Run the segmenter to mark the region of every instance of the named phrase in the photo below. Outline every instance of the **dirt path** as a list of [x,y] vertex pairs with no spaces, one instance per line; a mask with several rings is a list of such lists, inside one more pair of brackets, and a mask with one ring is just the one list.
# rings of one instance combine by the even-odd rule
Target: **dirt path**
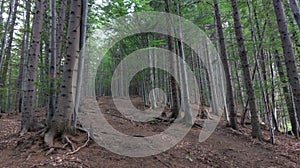
[[[0,119],[0,167],[97,167],[171,167],[220,167],[224,168],[239,167],[300,167],[300,141],[280,134],[276,135],[276,146],[266,142],[259,142],[250,138],[250,128],[241,128],[240,131],[235,131],[225,126],[225,122],[221,122],[215,131],[209,139],[202,143],[198,143],[198,137],[201,130],[198,128],[193,128],[183,140],[173,148],[165,152],[158,155],[141,158],[131,158],[114,154],[91,141],[87,147],[72,155],[64,155],[72,149],[68,147],[64,149],[57,149],[47,156],[46,153],[50,150],[42,143],[42,137],[38,136],[34,138],[30,134],[20,139],[17,134],[20,128],[20,116],[6,117]],[[162,131],[169,126],[167,123],[144,124],[131,122],[118,116],[119,114],[113,107],[112,100],[103,97],[100,101],[100,106],[105,109],[105,115],[109,122],[117,129],[128,134],[133,134],[152,135]],[[82,133],[76,137],[71,137],[74,142],[78,142],[78,145],[85,141],[86,135]],[[267,137],[268,131],[264,131],[264,136]],[[138,106],[140,100],[136,98],[136,102]],[[64,145],[57,142],[57,146]]]

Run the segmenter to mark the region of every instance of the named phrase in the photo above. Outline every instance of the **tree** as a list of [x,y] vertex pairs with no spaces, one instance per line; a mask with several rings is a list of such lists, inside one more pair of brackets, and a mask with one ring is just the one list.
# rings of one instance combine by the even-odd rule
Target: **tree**
[[289,3],[290,1],[290,6],[293,13],[295,19],[297,23],[299,30],[300,28],[300,13],[299,4],[297,0],[290,0]]
[[49,73],[50,78],[49,87],[49,106],[47,114],[47,125],[50,125],[51,120],[55,112],[56,106],[56,85],[57,65],[57,58],[56,53],[57,55],[56,46],[57,48],[56,42],[57,44],[56,37],[56,0],[50,0],[50,4],[51,20],[51,28],[50,47],[50,52],[51,50],[50,56],[51,54],[50,63]]
[[226,78],[226,83],[227,101],[229,109],[230,119],[230,124],[233,129],[237,129],[238,128],[237,123],[237,115],[235,110],[235,106],[233,94],[231,79],[231,77],[229,69],[227,54],[225,42],[225,38],[224,36],[222,24],[221,17],[219,10],[218,0],[214,0],[214,4],[215,14],[218,31],[219,38],[220,52],[221,52],[220,55],[222,62]]
[[251,114],[252,136],[261,140],[262,139],[262,135],[259,120],[259,114],[257,108],[253,85],[251,78],[251,76],[249,66],[247,55],[247,51],[245,47],[245,43],[244,36],[242,28],[241,20],[238,7],[238,4],[236,0],[231,0],[233,12],[234,25],[235,33],[238,45],[240,59],[244,77],[244,82],[246,86],[247,93],[249,101],[249,105]]
[[68,25],[66,47],[66,53],[65,62],[63,68],[62,80],[60,88],[60,92],[58,98],[57,110],[56,110],[51,122],[51,125],[48,126],[47,131],[45,135],[45,142],[52,147],[54,138],[57,136],[65,135],[72,132],[72,115],[74,111],[74,102],[73,97],[75,93],[73,91],[73,79],[74,69],[76,61],[79,56],[80,48],[80,32],[81,14],[82,0],[72,0],[70,6],[69,21]]
[[[171,96],[172,94],[171,101],[172,99],[171,106],[172,114],[171,118],[177,118],[179,114],[179,95],[177,86],[176,81],[174,77],[170,76],[171,90]],[[174,51],[175,48],[174,43],[174,38],[172,37],[167,37],[168,48],[170,51]],[[172,60],[170,60],[171,64],[171,68],[174,73],[175,75],[177,70],[176,65],[176,57],[171,56]],[[165,0],[166,7],[165,10],[167,13],[171,13],[171,4],[170,0]],[[169,24],[171,28],[172,24],[172,20],[171,19]]]
[[22,135],[28,131],[33,129],[34,125],[34,115],[36,99],[36,88],[35,84],[37,77],[38,59],[40,55],[40,47],[42,28],[44,9],[44,0],[37,0],[36,3],[36,10],[34,16],[33,24],[32,29],[32,34],[28,56],[28,62],[26,70],[28,70],[22,75],[25,75],[23,83],[24,83],[22,105],[21,112],[22,110],[22,126],[21,135]]
[[286,19],[284,7],[282,1],[283,0],[273,0],[273,5],[277,20],[278,29],[280,34],[281,42],[283,50],[285,61],[287,73],[287,75],[289,79],[289,83],[291,87],[294,99],[295,108],[297,113],[298,121],[299,123],[300,119],[300,87],[299,76],[296,63],[294,51],[290,35],[288,29],[288,27]]

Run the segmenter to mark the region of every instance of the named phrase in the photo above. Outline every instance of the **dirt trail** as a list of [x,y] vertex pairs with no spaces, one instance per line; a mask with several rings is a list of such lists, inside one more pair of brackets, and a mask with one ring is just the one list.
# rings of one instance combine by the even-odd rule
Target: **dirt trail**
[[[115,154],[99,146],[95,143],[90,141],[89,145],[73,155],[64,155],[72,149],[68,147],[55,150],[52,154],[46,156],[46,152],[50,150],[43,144],[41,136],[31,136],[35,133],[29,134],[22,138],[17,137],[20,129],[20,116],[15,116],[11,117],[5,116],[0,121],[0,167],[96,167],[171,167],[220,167],[224,168],[239,167],[300,167],[300,141],[291,138],[281,134],[276,135],[276,145],[271,145],[270,143],[257,141],[250,138],[250,127],[242,128],[238,131],[233,130],[225,126],[225,122],[221,122],[213,134],[203,143],[198,143],[198,137],[201,130],[198,128],[192,128],[185,138],[173,148],[165,152],[158,155],[141,158],[132,158]],[[107,98],[101,98],[99,105],[104,109],[107,120],[117,129],[128,134],[151,135],[156,134],[168,127],[169,123],[136,123],[119,117],[119,113],[114,108],[112,101]],[[85,142],[86,134],[78,132],[79,136],[74,137],[70,137],[72,141],[78,143],[78,146]],[[139,98],[133,100],[139,107],[140,100]],[[264,136],[267,138],[268,131],[264,131]],[[64,145],[57,141],[56,146]]]

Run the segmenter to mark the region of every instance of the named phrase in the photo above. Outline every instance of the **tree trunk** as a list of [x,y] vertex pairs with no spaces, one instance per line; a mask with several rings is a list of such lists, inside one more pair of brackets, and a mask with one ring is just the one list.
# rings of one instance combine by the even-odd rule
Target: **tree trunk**
[[40,55],[40,47],[42,28],[44,9],[44,0],[37,0],[36,3],[36,11],[35,11],[33,24],[32,31],[32,35],[31,39],[29,52],[28,56],[27,73],[23,74],[26,75],[23,82],[25,87],[23,88],[22,109],[22,128],[21,135],[32,129],[34,124],[34,115],[36,96],[36,90],[35,83],[37,78],[38,62],[38,58]]
[[257,110],[257,107],[254,92],[253,83],[252,83],[250,71],[248,62],[247,53],[244,42],[244,38],[240,16],[238,8],[238,5],[236,0],[231,0],[232,4],[233,12],[234,24],[235,32],[239,50],[239,54],[244,77],[245,87],[246,85],[247,94],[249,98],[249,103],[251,115],[252,135],[254,138],[258,138],[260,140],[262,139],[262,135],[259,120],[259,114]]
[[56,37],[56,0],[50,0],[50,4],[51,22],[51,26],[50,45],[50,60],[49,75],[50,79],[49,84],[49,95],[48,100],[49,98],[49,103],[47,115],[47,125],[49,125],[51,124],[51,120],[55,112],[56,106],[56,79],[57,71],[56,60],[57,58],[56,53],[57,55],[56,46],[56,42],[57,44]]
[[8,15],[7,20],[7,22],[6,22],[3,36],[1,45],[0,58],[0,71],[2,68],[2,66],[4,58],[5,51],[6,45],[6,39],[9,27],[10,19],[11,19],[11,15],[14,3],[14,1],[13,0],[10,2]]
[[[174,77],[170,75],[171,90],[172,100],[172,105],[171,109],[172,113],[171,118],[177,118],[179,114],[179,98],[178,100],[179,95],[176,82],[175,77]],[[168,37],[168,47],[169,51],[174,52],[175,47],[174,46],[174,38],[169,36]],[[176,65],[176,57],[171,56],[172,59],[170,60],[171,64],[171,69],[175,75],[177,70]],[[165,0],[166,7],[165,10],[167,13],[171,13],[171,4],[170,0]],[[169,24],[171,29],[172,25],[172,20],[171,19]]]
[[226,78],[226,85],[227,97],[227,101],[229,109],[230,120],[230,124],[233,129],[237,129],[238,128],[237,123],[237,113],[236,115],[234,100],[230,73],[229,68],[227,54],[226,50],[225,39],[223,31],[222,23],[221,18],[221,14],[220,16],[218,1],[216,0],[214,0],[214,4],[215,14],[218,30],[219,39],[220,51],[221,52],[220,55],[222,61],[225,74]]
[[26,1],[26,18],[24,26],[25,24],[25,29],[23,37],[22,48],[22,54],[19,67],[19,73],[17,85],[18,85],[17,89],[16,98],[16,107],[17,111],[21,112],[22,100],[22,95],[23,81],[25,81],[25,75],[24,75],[27,70],[25,65],[27,65],[28,59],[28,55],[29,39],[30,21],[31,2],[31,0],[27,0],[29,1]]
[[299,29],[300,31],[300,13],[299,4],[297,0],[290,0],[289,3],[290,1],[290,6],[293,13],[295,19],[297,23]]
[[45,135],[45,142],[52,147],[53,143],[54,137],[66,134],[71,132],[72,128],[71,124],[72,120],[72,115],[74,111],[74,102],[73,97],[75,93],[73,91],[73,79],[74,69],[76,61],[79,56],[80,48],[80,32],[81,18],[81,14],[82,0],[72,0],[71,3],[70,9],[68,29],[66,47],[67,48],[66,52],[66,56],[65,63],[63,69],[62,80],[60,88],[60,93],[58,97],[58,104],[57,109],[52,119],[50,127],[47,131]]
[[56,65],[57,73],[60,73],[60,68],[62,56],[63,51],[62,50],[62,45],[64,40],[65,34],[65,28],[66,22],[65,24],[66,18],[66,13],[68,5],[68,0],[61,0],[60,3],[60,8],[58,14],[58,18],[57,29],[56,34],[57,32],[56,39],[57,37],[56,42]]
[[84,64],[85,48],[86,38],[87,25],[88,15],[88,0],[83,0],[82,3],[83,6],[82,11],[82,20],[81,31],[81,35],[80,44],[81,42],[80,48],[81,50],[78,65],[77,81],[76,88],[75,105],[73,121],[73,126],[76,127],[77,121],[77,116],[80,102],[81,92],[82,82],[83,78]]
[[[11,53],[14,36],[15,25],[17,17],[17,9],[19,5],[19,1],[17,0],[15,0],[13,11],[11,15],[11,21],[7,23],[8,27],[9,34],[8,35],[8,40],[5,45],[7,45],[3,52],[1,53],[5,53],[5,59],[2,60],[6,60],[3,63],[3,68],[1,76],[2,87],[5,88],[7,80],[7,75],[10,64],[9,63],[11,59],[12,53]],[[2,104],[2,95],[1,95],[0,99],[0,104]],[[9,92],[9,90],[7,87],[7,92]],[[0,110],[1,112],[1,108],[0,106]],[[4,54],[3,57],[4,59]],[[6,97],[8,96],[7,94]]]
[[295,137],[299,138],[299,133],[296,115],[292,100],[292,99],[289,93],[290,93],[290,89],[289,88],[286,84],[287,84],[287,82],[285,78],[286,75],[284,73],[283,67],[282,65],[280,56],[278,55],[278,51],[274,51],[276,52],[276,56],[275,56],[278,69],[278,73],[281,81],[283,85],[283,87],[282,87],[285,100],[288,111],[289,116],[292,128],[292,132],[294,133]]
[[295,108],[297,113],[298,121],[299,123],[300,121],[300,85],[298,72],[296,63],[295,58],[295,56],[292,43],[289,32],[284,9],[283,5],[282,0],[273,0],[273,4],[277,20],[278,28],[279,31],[282,44],[283,51],[285,59],[285,62],[287,70],[287,74],[292,91],[294,99]]

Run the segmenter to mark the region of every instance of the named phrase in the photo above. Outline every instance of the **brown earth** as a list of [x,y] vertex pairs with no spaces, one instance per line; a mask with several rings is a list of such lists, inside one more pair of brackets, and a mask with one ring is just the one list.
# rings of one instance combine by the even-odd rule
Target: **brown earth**
[[[72,150],[70,143],[58,139],[53,149],[46,146],[43,142],[42,132],[27,133],[24,137],[19,137],[20,125],[20,115],[12,116],[4,115],[0,120],[0,167],[71,167],[89,167],[93,168],[102,167],[170,167],[220,167],[224,168],[239,167],[300,167],[300,140],[297,140],[290,136],[277,133],[275,139],[277,144],[273,145],[266,141],[261,142],[251,138],[250,133],[250,127],[240,127],[239,132],[226,127],[226,123],[222,120],[212,135],[205,142],[199,143],[198,138],[201,128],[194,126],[181,142],[171,149],[158,155],[141,158],[132,158],[115,154],[99,146],[94,141],[90,140],[87,145],[74,154],[69,154]],[[118,130],[127,134],[145,136],[157,134],[169,126],[169,122],[136,123],[122,117],[114,107],[113,102],[108,98],[99,98],[99,105],[105,112],[105,116],[110,123]],[[72,136],[68,136],[75,149],[83,145],[87,139],[87,134],[81,131],[77,131],[77,135]],[[142,108],[142,104],[141,99],[137,98],[131,99],[138,108]],[[44,110],[38,111],[39,122],[44,122]],[[263,130],[264,137],[268,140],[268,130]],[[199,126],[204,121],[199,120]]]

